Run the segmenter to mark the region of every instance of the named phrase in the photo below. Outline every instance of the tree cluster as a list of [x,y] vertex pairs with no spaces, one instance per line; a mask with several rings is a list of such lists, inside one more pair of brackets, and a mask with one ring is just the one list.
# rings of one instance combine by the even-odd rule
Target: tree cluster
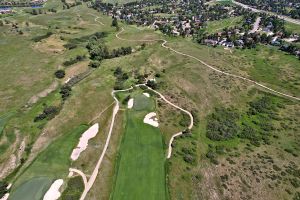
[[81,61],[85,60],[86,56],[84,55],[78,55],[74,58],[72,58],[68,60],[63,62],[64,67],[65,66],[69,66]]
[[116,77],[116,80],[114,88],[115,90],[119,90],[123,89],[123,85],[126,80],[130,78],[129,77],[127,73],[123,71],[121,67],[117,67],[114,72],[114,76]]
[[54,116],[58,114],[60,110],[60,108],[55,106],[46,106],[41,114],[40,114],[36,117],[34,118],[34,122],[40,121],[45,119],[49,120],[53,118],[54,118]]

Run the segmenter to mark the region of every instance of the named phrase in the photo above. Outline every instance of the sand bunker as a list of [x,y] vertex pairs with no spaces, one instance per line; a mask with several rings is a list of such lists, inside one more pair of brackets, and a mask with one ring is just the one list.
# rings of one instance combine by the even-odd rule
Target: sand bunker
[[132,97],[128,102],[128,108],[131,109],[132,108],[134,103],[134,99]]
[[60,191],[59,193],[59,188],[61,187],[63,183],[63,179],[59,179],[55,181],[54,181],[50,188],[49,189],[44,196],[43,200],[57,200],[61,195]]
[[145,97],[150,97],[150,94],[148,93],[143,93],[143,95],[147,96]]
[[150,112],[152,113],[148,113],[145,117],[143,121],[145,123],[151,125],[155,127],[158,127],[159,126],[158,119],[156,117],[156,113],[154,112]]
[[9,194],[10,193],[6,193],[0,200],[8,200]]
[[71,170],[68,175],[68,178],[71,178],[74,174],[73,170],[72,172]]
[[89,140],[97,135],[99,128],[99,124],[97,123],[92,126],[86,131],[84,132],[80,138],[80,140],[76,148],[72,150],[71,159],[75,161],[76,160],[77,160],[80,155],[80,153],[84,151],[87,147],[88,146],[88,142]]

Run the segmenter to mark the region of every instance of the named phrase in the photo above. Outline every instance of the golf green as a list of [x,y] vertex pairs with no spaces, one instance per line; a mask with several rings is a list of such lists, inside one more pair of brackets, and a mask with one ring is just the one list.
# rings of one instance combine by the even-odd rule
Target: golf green
[[10,197],[9,196],[9,200],[40,200],[42,199],[44,195],[50,187],[52,183],[52,179],[51,179],[47,177],[35,177],[37,178],[33,178],[27,181],[21,185],[19,187],[16,191],[17,192],[12,193]]

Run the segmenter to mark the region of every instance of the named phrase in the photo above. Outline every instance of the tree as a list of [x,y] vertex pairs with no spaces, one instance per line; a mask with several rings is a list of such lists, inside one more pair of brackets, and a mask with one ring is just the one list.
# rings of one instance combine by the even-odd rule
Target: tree
[[117,28],[118,28],[118,23],[117,18],[114,17],[112,21],[112,25],[110,26],[113,26]]
[[196,38],[196,41],[199,43],[203,43],[204,40],[206,36],[206,33],[204,28],[200,28],[198,31]]
[[65,71],[63,70],[58,70],[55,72],[55,76],[60,79],[64,78],[65,76]]

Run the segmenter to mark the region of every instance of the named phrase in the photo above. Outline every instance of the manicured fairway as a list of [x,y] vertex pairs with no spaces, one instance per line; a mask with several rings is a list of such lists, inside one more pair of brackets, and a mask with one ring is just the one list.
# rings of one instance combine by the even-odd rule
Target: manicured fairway
[[16,192],[12,193],[12,194],[9,199],[10,200],[38,200],[42,199],[44,195],[52,184],[52,180],[50,178],[46,177],[36,177],[38,178],[34,178],[24,183],[20,186]]
[[127,122],[125,130],[125,134],[119,151],[120,155],[117,168],[116,182],[112,196],[112,200],[121,200],[125,199],[136,200],[159,200],[166,199],[165,174],[165,169],[164,167],[165,159],[163,147],[162,136],[159,129],[143,123],[143,118],[149,112],[139,111],[132,109],[134,110],[128,110],[126,114]]

